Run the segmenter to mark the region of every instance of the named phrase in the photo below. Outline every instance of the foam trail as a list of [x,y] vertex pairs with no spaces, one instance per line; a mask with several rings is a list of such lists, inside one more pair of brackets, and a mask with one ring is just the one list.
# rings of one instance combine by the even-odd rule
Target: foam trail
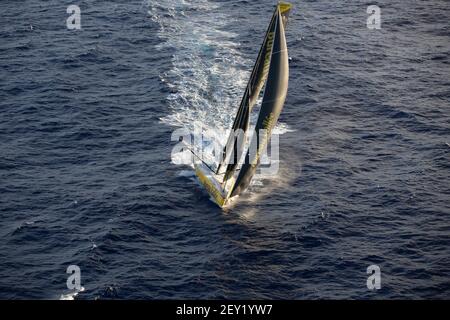
[[160,119],[162,122],[174,126],[181,126],[193,130],[192,126],[195,120],[201,122],[206,129],[225,130],[230,127],[244,87],[251,71],[245,71],[251,63],[239,54],[238,35],[225,31],[227,25],[233,21],[231,17],[221,12],[219,4],[211,3],[205,0],[188,1],[173,0],[162,2],[158,4],[149,4],[149,13],[152,19],[160,25],[158,37],[164,41],[157,47],[161,50],[172,50],[172,69],[161,76],[161,80],[174,91],[166,98],[172,113]]

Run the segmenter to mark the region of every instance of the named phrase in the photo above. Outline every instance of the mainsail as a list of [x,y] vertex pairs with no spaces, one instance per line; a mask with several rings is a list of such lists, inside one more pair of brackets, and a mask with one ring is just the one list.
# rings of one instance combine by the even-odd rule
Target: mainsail
[[288,16],[292,5],[285,3],[279,3],[273,15],[270,23],[265,35],[263,43],[260,50],[242,99],[228,139],[222,154],[222,160],[219,165],[216,173],[219,174],[222,167],[226,166],[223,181],[227,181],[234,173],[237,167],[240,158],[244,150],[244,145],[247,131],[249,127],[250,113],[258,98],[263,87],[267,80],[273,55],[274,42],[276,38],[285,37],[284,34],[277,34],[278,27],[277,26],[280,22],[285,28]]
[[[270,139],[272,131],[277,122],[285,101],[287,93],[289,73],[289,61],[285,36],[283,18],[279,5],[276,15],[278,16],[275,22],[275,27],[272,52],[271,53],[271,58],[267,81],[261,108],[255,128],[255,132],[245,158],[245,161],[241,169],[231,192],[231,197],[238,195],[248,187],[260,161],[260,155],[265,149]],[[259,134],[262,129],[263,135]]]
[[[225,205],[229,198],[239,195],[248,187],[255,173],[260,161],[260,157],[265,150],[270,140],[271,133],[283,108],[287,92],[289,72],[288,55],[284,30],[287,23],[289,13],[292,6],[287,3],[279,3],[273,15],[247,85],[240,105],[233,123],[232,129],[222,153],[222,158],[216,172],[209,172],[200,165],[196,165],[196,173],[202,183],[219,206]],[[233,178],[240,159],[244,152],[246,136],[249,127],[250,113],[257,100],[264,85],[265,85],[262,103],[251,142],[245,156],[245,160],[241,167],[237,178]],[[222,183],[216,178],[223,175]]]

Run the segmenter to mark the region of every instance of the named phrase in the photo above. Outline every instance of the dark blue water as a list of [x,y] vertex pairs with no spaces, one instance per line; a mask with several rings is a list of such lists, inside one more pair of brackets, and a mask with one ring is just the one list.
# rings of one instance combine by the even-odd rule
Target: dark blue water
[[[196,120],[212,127],[229,127],[273,9],[274,1],[190,1],[174,0],[152,1],[21,1],[0,2],[0,225],[0,298],[15,299],[23,298],[56,299],[68,293],[66,267],[79,265],[83,290],[76,299],[113,298],[278,298],[301,299],[334,298],[374,299],[389,298],[450,298],[450,26],[450,7],[447,1],[376,1],[382,9],[382,30],[366,29],[367,1],[296,1],[287,32],[290,61],[290,89],[280,121],[280,172],[276,178],[259,180],[230,210],[218,210],[192,176],[192,168],[171,163],[171,133],[183,123],[188,127]],[[373,263],[381,268],[382,289],[368,291],[366,268]],[[66,30],[68,4],[80,5],[82,30]]]

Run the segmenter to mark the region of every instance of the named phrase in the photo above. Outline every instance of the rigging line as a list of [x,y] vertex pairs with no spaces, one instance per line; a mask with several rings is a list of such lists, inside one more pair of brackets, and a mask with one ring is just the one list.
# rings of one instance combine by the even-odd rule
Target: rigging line
[[[217,175],[221,176],[226,174],[226,172],[220,173],[215,173],[215,169],[214,171],[210,165],[209,165],[199,156],[191,149],[187,146],[186,145],[186,149],[189,151],[196,157],[211,171]],[[236,171],[240,171],[240,169],[236,169]]]
[[[215,169],[214,171],[210,165],[209,165],[199,156],[190,148],[187,145],[186,148],[188,150],[204,164],[208,169],[214,173],[215,173]],[[216,174],[219,175],[225,175],[223,174]]]

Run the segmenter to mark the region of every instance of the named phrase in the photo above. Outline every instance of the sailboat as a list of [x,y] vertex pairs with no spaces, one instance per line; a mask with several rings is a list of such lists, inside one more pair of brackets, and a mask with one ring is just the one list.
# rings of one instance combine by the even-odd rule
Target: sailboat
[[[219,207],[225,207],[233,198],[238,196],[248,188],[260,162],[261,155],[269,143],[272,131],[277,122],[284,105],[287,93],[289,73],[289,62],[285,34],[285,30],[292,5],[288,3],[280,2],[276,6],[255,64],[233,123],[232,129],[222,153],[220,162],[215,170],[204,163],[195,163],[195,173],[201,183]],[[245,145],[250,124],[250,115],[264,87],[264,91],[259,113],[252,138],[246,151]],[[243,163],[239,163],[245,151],[246,153]]]

